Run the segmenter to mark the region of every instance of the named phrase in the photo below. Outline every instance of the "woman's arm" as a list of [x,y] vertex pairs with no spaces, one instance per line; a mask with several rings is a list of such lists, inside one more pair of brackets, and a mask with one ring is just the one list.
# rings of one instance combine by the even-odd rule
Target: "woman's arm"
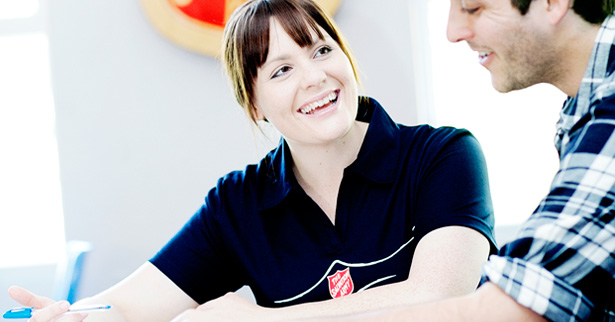
[[[509,322],[542,322],[547,321],[541,316],[516,302],[513,298],[509,296],[493,283],[487,282],[480,287],[477,291],[465,296],[410,306],[405,306],[377,311],[367,312],[359,314],[318,319],[317,322],[339,322],[343,321],[366,322],[401,321],[408,321],[419,322],[423,321],[436,322],[460,321],[477,322],[489,322],[494,321]],[[309,320],[301,320],[301,322],[313,321]]]
[[323,315],[338,315],[401,305],[406,305],[468,294],[476,289],[480,280],[481,265],[487,260],[489,252],[489,242],[483,235],[472,229],[458,226],[449,226],[434,230],[420,240],[415,251],[408,279],[403,282],[374,288],[355,294],[333,300],[306,304],[280,309],[279,312],[288,312],[292,318],[298,318],[310,316],[314,314]]
[[239,296],[229,295],[204,304],[196,310],[191,310],[182,321],[195,321],[212,317],[231,320],[274,321],[336,316],[352,314],[360,312],[413,304],[468,294],[475,290],[480,280],[481,265],[487,260],[490,245],[486,237],[472,229],[459,226],[448,226],[434,230],[421,239],[416,248],[409,276],[406,281],[374,288],[362,292],[331,300],[304,304],[277,309],[267,309],[249,306]]
[[[170,321],[178,314],[190,308],[196,307],[197,303],[189,297],[152,264],[147,262],[128,277],[114,286],[96,296],[79,301],[74,304],[103,304],[113,306],[110,310],[103,312],[90,313],[85,321],[91,322],[102,321],[132,322],[137,321]],[[12,287],[9,291],[10,296],[22,305],[34,307],[38,309],[33,316],[31,321],[53,321],[69,309],[65,301],[55,302],[47,298],[38,296],[18,287]],[[82,321],[84,316],[71,314],[61,321]]]

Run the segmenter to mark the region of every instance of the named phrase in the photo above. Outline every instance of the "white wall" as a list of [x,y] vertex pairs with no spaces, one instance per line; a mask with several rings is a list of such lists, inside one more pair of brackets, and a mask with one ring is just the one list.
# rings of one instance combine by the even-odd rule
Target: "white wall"
[[[95,246],[87,261],[82,295],[91,295],[117,282],[155,254],[195,211],[216,179],[229,171],[243,168],[246,163],[258,161],[266,153],[266,148],[258,148],[248,122],[233,97],[217,60],[182,49],[160,36],[146,18],[137,0],[81,1],[77,0],[48,1],[52,75],[57,117],[57,134],[67,239],[90,240]],[[415,105],[407,0],[345,0],[334,17],[354,50],[364,77],[365,93],[378,99],[398,122],[410,124],[417,121]]]

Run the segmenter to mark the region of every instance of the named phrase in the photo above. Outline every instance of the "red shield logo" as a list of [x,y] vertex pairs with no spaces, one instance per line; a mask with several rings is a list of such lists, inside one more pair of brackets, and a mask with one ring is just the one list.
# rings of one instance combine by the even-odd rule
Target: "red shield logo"
[[334,298],[345,296],[352,293],[354,289],[354,285],[348,268],[344,269],[346,270],[338,271],[332,275],[327,277],[329,284],[330,295]]

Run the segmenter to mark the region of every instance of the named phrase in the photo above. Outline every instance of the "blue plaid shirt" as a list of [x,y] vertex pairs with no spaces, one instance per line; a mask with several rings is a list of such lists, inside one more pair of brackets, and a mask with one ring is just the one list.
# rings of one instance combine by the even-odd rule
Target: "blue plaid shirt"
[[498,256],[493,255],[483,268],[484,279],[495,283],[522,305],[553,321],[615,320],[613,312],[615,301],[615,69],[615,19],[612,15],[604,21],[597,36],[591,58],[576,97],[567,99],[562,110],[555,141],[560,158],[560,171],[556,174],[549,193],[522,228],[516,240],[504,246]]

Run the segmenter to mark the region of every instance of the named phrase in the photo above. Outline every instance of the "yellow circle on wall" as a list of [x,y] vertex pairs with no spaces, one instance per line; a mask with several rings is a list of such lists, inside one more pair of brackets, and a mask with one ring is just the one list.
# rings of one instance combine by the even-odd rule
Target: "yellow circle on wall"
[[[160,33],[178,45],[197,52],[213,56],[219,56],[224,26],[233,11],[247,0],[140,0],[148,18]],[[332,15],[336,12],[342,0],[315,0],[325,11]]]

